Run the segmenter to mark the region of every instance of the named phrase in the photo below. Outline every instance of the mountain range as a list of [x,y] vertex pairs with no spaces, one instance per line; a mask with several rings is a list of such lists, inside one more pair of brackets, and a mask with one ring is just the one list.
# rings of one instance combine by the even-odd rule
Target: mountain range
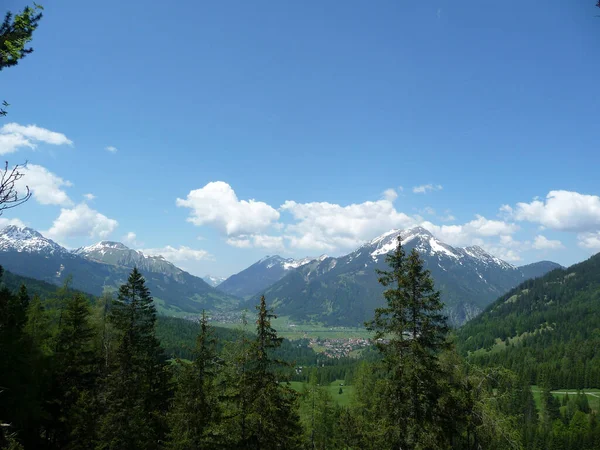
[[407,250],[417,249],[431,273],[446,305],[446,312],[453,324],[459,325],[475,316],[491,302],[526,279],[538,277],[560,266],[554,262],[544,261],[521,267],[516,267],[489,254],[479,247],[453,247],[440,241],[425,229],[418,227],[403,231],[392,230],[368,242],[353,252],[337,258],[325,255],[315,258],[291,259],[275,255],[265,257],[238,273],[224,280],[207,276],[206,281],[182,270],[161,256],[148,256],[119,242],[105,241],[70,251],[30,228],[9,226],[0,231],[0,264],[14,273],[60,285],[71,275],[73,288],[99,296],[106,290],[114,291],[125,282],[132,268],[137,267],[142,272],[153,295],[159,312],[168,315],[198,314],[203,310],[233,310],[243,307],[253,308],[262,293],[278,313],[300,321],[316,321],[331,325],[356,326],[371,318],[375,308],[383,304],[382,289],[375,269],[386,270],[385,255],[395,248],[399,234]]
[[[217,286],[217,290],[245,299],[249,299],[254,295],[266,289],[289,273],[317,259],[309,258],[296,260],[275,255],[263,258],[242,271],[228,278]],[[323,260],[327,256],[321,256],[318,260]]]
[[[459,325],[475,316],[492,301],[526,279],[540,276],[561,265],[547,261],[516,267],[490,254],[476,246],[461,248],[451,246],[440,241],[424,228],[417,227],[404,231],[392,230],[376,238],[349,254],[338,258],[324,257],[306,261],[293,270],[283,271],[279,268],[271,275],[281,277],[268,287],[261,287],[248,301],[247,306],[257,303],[259,295],[264,294],[280,315],[290,316],[296,320],[314,320],[331,325],[360,325],[372,317],[374,309],[383,304],[383,287],[379,284],[376,269],[383,270],[387,268],[385,256],[396,247],[399,234],[407,251],[417,249],[431,273],[446,305],[446,312],[454,325]],[[236,280],[248,278],[265,278],[266,261],[260,261],[249,268],[234,276]],[[230,285],[226,279],[219,287]]]
[[88,247],[70,251],[30,228],[14,226],[9,226],[0,231],[0,264],[13,273],[61,285],[71,275],[73,288],[96,295],[101,295],[105,290],[114,291],[125,282],[132,268],[137,266],[145,278],[148,286],[152,293],[159,312],[171,315],[181,315],[187,313],[199,313],[204,309],[234,309],[239,303],[239,299],[217,290],[210,286],[205,281],[182,270],[160,256],[148,256],[139,251],[133,250],[118,242],[103,241]]

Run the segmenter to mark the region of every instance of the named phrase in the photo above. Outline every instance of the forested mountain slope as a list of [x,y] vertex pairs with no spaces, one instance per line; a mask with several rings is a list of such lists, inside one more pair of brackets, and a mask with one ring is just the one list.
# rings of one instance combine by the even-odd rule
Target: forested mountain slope
[[458,330],[457,340],[460,350],[478,363],[486,365],[502,365],[526,376],[532,384],[546,382],[557,388],[581,388],[600,387],[600,284],[600,253],[585,261],[565,269],[557,269],[540,278],[527,281],[498,299],[481,314]]

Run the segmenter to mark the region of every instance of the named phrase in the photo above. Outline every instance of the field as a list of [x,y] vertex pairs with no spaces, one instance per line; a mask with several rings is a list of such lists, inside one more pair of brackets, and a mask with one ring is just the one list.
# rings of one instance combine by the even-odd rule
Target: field
[[[336,339],[363,338],[370,338],[373,334],[364,328],[354,327],[332,327],[317,323],[299,323],[293,322],[288,316],[283,316],[272,320],[271,325],[276,329],[279,336],[291,340],[307,338]],[[215,326],[231,328],[236,328],[240,324],[213,322]],[[254,318],[248,315],[248,327],[250,330],[254,328]]]
[[[591,409],[596,412],[600,411],[600,389],[586,389],[580,392],[587,394],[589,404]],[[560,389],[558,390],[552,391],[552,394],[561,401],[566,393],[570,395],[575,395],[577,391],[573,389]],[[531,387],[533,395],[537,408],[540,409],[541,401],[540,400],[542,389],[535,385]]]
[[[354,389],[352,386],[339,386],[344,383],[344,380],[336,380],[327,386],[327,387],[334,401],[341,406],[349,406],[352,394]],[[305,383],[296,381],[292,381],[294,382],[290,382],[292,388],[298,392],[302,392]],[[343,392],[341,395],[339,392],[340,387],[341,387]]]

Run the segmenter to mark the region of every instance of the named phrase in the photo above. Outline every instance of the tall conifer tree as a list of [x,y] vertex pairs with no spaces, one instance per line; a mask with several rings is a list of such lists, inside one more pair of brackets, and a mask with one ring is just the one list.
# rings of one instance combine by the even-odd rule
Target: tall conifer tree
[[379,271],[381,284],[388,289],[383,293],[388,305],[375,310],[375,319],[366,325],[369,329],[374,330],[378,348],[383,353],[386,378],[382,409],[386,426],[386,441],[395,449],[446,448],[445,432],[440,425],[443,421],[438,403],[440,392],[439,380],[447,376],[439,360],[439,356],[448,346],[446,339],[448,328],[445,317],[441,313],[443,307],[439,291],[436,291],[429,271],[424,269],[423,262],[415,249],[407,257],[399,236],[396,250],[387,256],[386,260],[390,266],[390,271]]
[[216,380],[218,373],[218,361],[215,347],[216,342],[204,311],[200,323],[200,331],[197,337],[193,363],[189,364],[184,363],[173,405],[170,415],[171,435],[169,447],[173,449],[186,450],[222,448],[223,438],[218,431],[218,425],[221,419],[221,408],[217,394]]
[[118,297],[111,310],[110,320],[120,334],[115,358],[106,380],[105,409],[100,428],[100,441],[98,448],[116,450],[155,449],[164,446],[166,434],[166,413],[169,397],[169,376],[166,360],[155,334],[156,311],[150,293],[140,272],[134,267],[126,283],[120,287]]

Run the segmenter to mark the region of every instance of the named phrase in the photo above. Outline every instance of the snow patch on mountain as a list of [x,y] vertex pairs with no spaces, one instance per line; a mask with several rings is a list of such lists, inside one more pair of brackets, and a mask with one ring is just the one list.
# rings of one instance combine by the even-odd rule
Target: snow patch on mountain
[[98,253],[102,255],[106,254],[109,250],[131,250],[123,244],[118,242],[108,241],[102,241],[95,244],[89,246],[78,248],[72,252],[79,255],[84,255],[92,253]]
[[42,236],[39,232],[27,227],[21,227],[14,225],[9,225],[0,231],[0,251],[11,251],[31,253],[59,254],[68,252],[65,248],[57,244],[53,241]]

